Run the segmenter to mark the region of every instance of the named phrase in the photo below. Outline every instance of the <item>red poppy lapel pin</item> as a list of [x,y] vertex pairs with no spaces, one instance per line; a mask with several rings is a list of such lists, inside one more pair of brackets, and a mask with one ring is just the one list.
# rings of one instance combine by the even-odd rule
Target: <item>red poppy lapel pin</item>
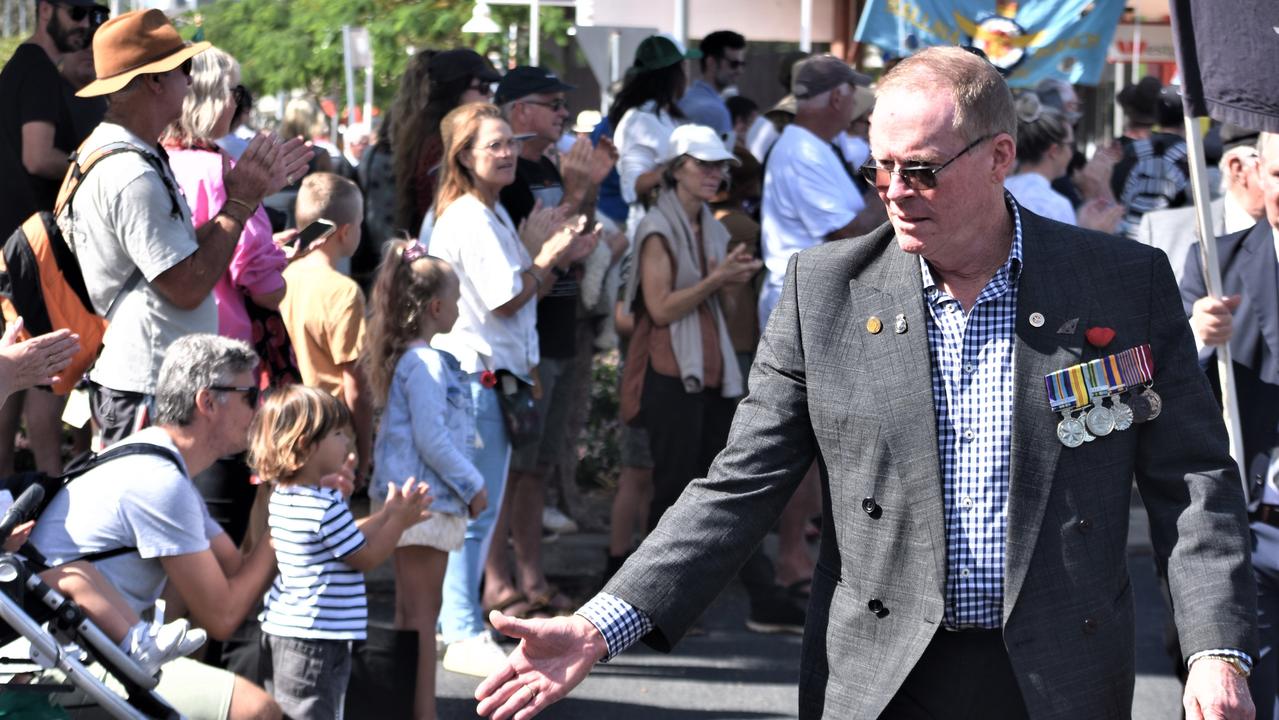
[[1106,347],[1112,342],[1115,337],[1115,332],[1112,328],[1106,327],[1091,327],[1086,330],[1085,335],[1087,342],[1095,348],[1102,349]]
[[487,370],[481,371],[480,380],[482,387],[487,388],[494,388],[497,384],[497,379],[494,372]]

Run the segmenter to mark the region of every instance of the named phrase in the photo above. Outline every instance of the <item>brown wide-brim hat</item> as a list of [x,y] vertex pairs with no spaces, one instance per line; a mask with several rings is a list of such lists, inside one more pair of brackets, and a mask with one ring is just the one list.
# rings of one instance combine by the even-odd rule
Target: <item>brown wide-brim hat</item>
[[108,20],[96,31],[93,41],[94,62],[97,79],[76,93],[81,97],[108,95],[121,90],[134,78],[140,75],[162,73],[173,70],[189,59],[211,47],[209,42],[190,43],[182,39],[165,14],[157,9],[128,12]]

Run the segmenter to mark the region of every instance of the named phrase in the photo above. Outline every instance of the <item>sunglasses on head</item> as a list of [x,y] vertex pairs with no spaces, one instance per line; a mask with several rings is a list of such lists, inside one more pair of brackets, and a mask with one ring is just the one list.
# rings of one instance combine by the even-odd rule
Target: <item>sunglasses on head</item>
[[251,408],[256,408],[261,392],[257,386],[236,386],[214,385],[207,389],[222,392],[236,392],[243,393],[246,404]]
[[873,159],[869,160],[861,166],[860,171],[866,181],[877,189],[883,191],[888,189],[891,183],[892,175],[897,175],[910,190],[935,189],[938,183],[937,176],[940,172],[978,145],[995,135],[986,135],[974,141],[946,162],[939,164],[914,164],[894,169],[881,166]]

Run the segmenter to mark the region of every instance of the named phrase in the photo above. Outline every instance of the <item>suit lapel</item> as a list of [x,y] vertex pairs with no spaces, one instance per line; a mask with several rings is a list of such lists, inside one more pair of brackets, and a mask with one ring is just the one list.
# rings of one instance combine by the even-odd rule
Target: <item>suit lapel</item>
[[[1004,594],[1004,621],[1008,618],[1020,592],[1040,531],[1062,447],[1055,432],[1060,417],[1050,411],[1043,379],[1046,374],[1081,362],[1084,334],[1089,325],[1091,309],[1079,294],[1063,284],[1061,278],[1070,277],[1077,258],[1068,258],[1064,241],[1039,219],[1023,210],[1023,268],[1019,279],[1014,349],[1014,387]],[[1041,327],[1034,327],[1029,319],[1034,312],[1045,317]],[[1059,332],[1077,318],[1073,332]]]
[[[890,385],[883,389],[885,411],[892,414],[884,424],[887,443],[908,496],[928,533],[934,556],[938,593],[944,596],[946,571],[946,549],[943,500],[931,372],[931,357],[928,343],[926,310],[918,257],[899,250],[892,239],[892,244],[876,267],[872,267],[858,279],[850,282],[851,304],[857,316],[852,320],[860,325],[876,310],[884,325],[883,333],[894,333],[896,314],[904,315],[907,331],[895,337],[889,357],[883,359],[881,366],[894,371],[883,379]],[[864,327],[853,329],[860,335],[866,334]]]

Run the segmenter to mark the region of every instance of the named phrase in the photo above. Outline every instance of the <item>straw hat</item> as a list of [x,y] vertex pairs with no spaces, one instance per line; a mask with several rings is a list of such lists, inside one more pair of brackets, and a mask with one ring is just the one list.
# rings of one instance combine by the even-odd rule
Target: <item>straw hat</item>
[[145,74],[165,73],[179,67],[189,59],[212,46],[209,42],[191,43],[184,41],[162,11],[152,9],[125,13],[109,20],[96,31],[93,42],[94,61],[97,79],[80,90],[76,95],[83,97],[107,95],[121,90],[135,77]]

